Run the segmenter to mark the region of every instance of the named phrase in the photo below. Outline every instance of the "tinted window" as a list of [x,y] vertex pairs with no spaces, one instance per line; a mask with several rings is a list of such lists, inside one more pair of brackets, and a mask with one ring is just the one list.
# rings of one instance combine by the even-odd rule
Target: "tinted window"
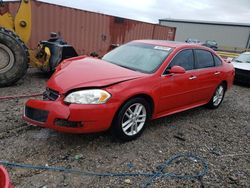
[[198,68],[202,68],[213,67],[214,65],[213,57],[211,53],[209,51],[201,50],[195,50],[196,58],[196,67]]
[[171,62],[169,66],[168,65],[168,69],[170,69],[175,65],[181,66],[182,67],[186,70],[192,70],[194,67],[194,62],[193,51],[191,50],[184,50],[177,54]]
[[215,66],[219,66],[222,65],[222,61],[216,56],[214,55]]

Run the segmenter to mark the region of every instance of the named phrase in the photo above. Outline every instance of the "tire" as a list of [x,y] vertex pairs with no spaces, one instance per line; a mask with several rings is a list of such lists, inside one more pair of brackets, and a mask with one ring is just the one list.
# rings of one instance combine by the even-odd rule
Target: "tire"
[[149,104],[145,99],[141,98],[133,98],[124,104],[119,110],[115,117],[111,127],[112,135],[120,140],[125,141],[130,141],[135,139],[140,136],[145,128],[147,121],[150,119],[151,113],[150,105]]
[[212,97],[207,105],[207,107],[211,109],[215,109],[219,107],[221,104],[224,98],[225,93],[226,89],[225,85],[224,84],[220,84],[216,89]]
[[13,84],[23,77],[26,74],[28,66],[29,59],[29,55],[27,47],[25,45],[15,33],[13,32],[0,27],[0,87],[3,87],[8,86]]

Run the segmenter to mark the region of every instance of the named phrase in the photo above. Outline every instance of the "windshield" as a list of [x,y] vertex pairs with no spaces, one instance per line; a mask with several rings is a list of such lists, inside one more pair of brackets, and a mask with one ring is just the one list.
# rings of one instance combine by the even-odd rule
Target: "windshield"
[[173,49],[168,47],[163,46],[159,46],[147,44],[139,43],[129,43],[127,44],[119,47],[106,54],[102,59],[108,62],[133,70],[145,73],[151,73],[157,70],[157,69],[163,62]]
[[240,55],[233,60],[233,61],[243,63],[250,63],[250,54],[244,54],[244,53]]

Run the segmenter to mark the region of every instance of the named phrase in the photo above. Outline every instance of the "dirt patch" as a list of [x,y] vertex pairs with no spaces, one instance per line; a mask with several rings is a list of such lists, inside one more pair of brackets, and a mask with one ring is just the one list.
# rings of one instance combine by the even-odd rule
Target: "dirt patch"
[[[190,152],[205,159],[208,164],[208,172],[202,180],[179,180],[168,178],[159,178],[149,187],[250,187],[250,87],[234,85],[233,89],[228,91],[222,105],[216,110],[209,110],[203,107],[198,108],[164,118],[152,121],[140,138],[132,142],[124,143],[113,141],[108,133],[104,133],[89,135],[80,135],[66,134],[27,125],[21,118],[24,104],[27,99],[0,100],[0,160],[37,165],[61,166],[68,168],[80,169],[84,171],[105,172],[154,172],[157,166],[175,154]],[[15,187],[83,187],[138,187],[148,178],[142,177],[91,177],[59,172],[53,172],[41,170],[31,170],[7,167]],[[0,89],[0,96],[40,93],[45,90],[46,76],[31,68],[26,77],[14,86]],[[191,164],[187,161],[173,163],[166,172],[193,173],[197,164]]]

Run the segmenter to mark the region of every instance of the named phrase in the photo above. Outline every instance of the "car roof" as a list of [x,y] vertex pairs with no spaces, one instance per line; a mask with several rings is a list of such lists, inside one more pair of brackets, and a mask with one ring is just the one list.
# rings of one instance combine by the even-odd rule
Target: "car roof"
[[199,48],[208,49],[208,48],[197,44],[181,42],[174,41],[162,40],[136,40],[131,42],[136,42],[148,44],[155,45],[164,46],[174,48],[181,48],[186,47],[195,48]]
[[186,40],[193,40],[198,41],[198,39],[194,38],[189,38]]

